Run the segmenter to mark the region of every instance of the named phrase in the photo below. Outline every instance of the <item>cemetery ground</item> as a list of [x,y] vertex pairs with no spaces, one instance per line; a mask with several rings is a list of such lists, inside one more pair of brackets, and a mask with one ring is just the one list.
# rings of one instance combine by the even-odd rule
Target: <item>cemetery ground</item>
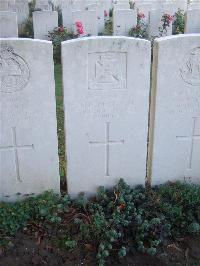
[[61,198],[50,193],[46,193],[36,198],[30,198],[23,202],[11,204],[1,203],[0,210],[0,266],[13,265],[100,265],[169,265],[200,265],[200,227],[199,223],[200,217],[200,186],[190,184],[170,183],[154,188],[150,191],[146,191],[141,187],[131,188],[121,180],[112,190],[108,191],[100,188],[97,193],[97,197],[89,201],[82,196],[72,201],[66,193],[65,174],[64,119],[61,73],[61,65],[55,65],[57,109],[59,145],[60,167],[62,194]]

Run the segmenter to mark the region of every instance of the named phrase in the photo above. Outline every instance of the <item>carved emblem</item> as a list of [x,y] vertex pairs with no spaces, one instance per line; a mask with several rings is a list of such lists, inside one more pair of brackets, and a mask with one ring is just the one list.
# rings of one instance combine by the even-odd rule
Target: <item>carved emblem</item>
[[29,68],[27,64],[23,58],[15,53],[12,47],[7,45],[3,45],[0,49],[0,92],[7,93],[11,93],[19,91],[26,87],[30,77],[30,73]]
[[122,89],[126,88],[127,76],[127,57],[126,53],[104,52],[106,53],[97,53],[89,54],[89,89],[94,90],[117,89]]
[[180,73],[183,80],[187,83],[193,86],[199,86],[200,84],[200,47],[197,47],[186,54],[182,67],[180,69]]

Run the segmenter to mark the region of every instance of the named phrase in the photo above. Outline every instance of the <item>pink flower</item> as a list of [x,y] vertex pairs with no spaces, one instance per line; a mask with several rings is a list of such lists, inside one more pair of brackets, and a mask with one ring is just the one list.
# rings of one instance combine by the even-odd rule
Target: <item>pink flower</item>
[[79,28],[83,27],[82,22],[76,21],[78,22],[75,22],[76,27]]
[[141,19],[145,18],[145,14],[141,12],[139,13],[138,14],[138,18]]
[[58,31],[61,33],[63,33],[65,30],[63,26],[62,26],[58,28]]
[[75,22],[77,32],[80,36],[80,34],[84,34],[84,32],[82,22],[76,21],[78,22]]

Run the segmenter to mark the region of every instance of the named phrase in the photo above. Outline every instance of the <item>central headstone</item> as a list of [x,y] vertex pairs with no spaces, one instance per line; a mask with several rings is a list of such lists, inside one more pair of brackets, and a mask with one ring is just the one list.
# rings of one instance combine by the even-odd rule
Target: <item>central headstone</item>
[[62,46],[63,77],[66,120],[67,172],[67,178],[69,193],[74,196],[83,191],[90,195],[95,193],[97,187],[101,185],[110,186],[114,185],[119,178],[123,178],[130,184],[144,184],[146,173],[147,139],[148,125],[149,96],[150,82],[150,68],[151,46],[149,41],[131,38],[121,37],[94,37],[64,42]]

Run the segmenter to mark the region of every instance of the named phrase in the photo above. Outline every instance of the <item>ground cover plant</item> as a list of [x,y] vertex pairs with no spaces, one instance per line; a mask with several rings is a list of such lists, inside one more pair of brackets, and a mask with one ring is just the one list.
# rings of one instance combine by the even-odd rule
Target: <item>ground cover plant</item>
[[[60,250],[66,254],[73,253],[75,249],[80,248],[96,256],[95,264],[101,265],[105,265],[109,258],[118,257],[117,261],[127,256],[135,256],[140,253],[144,256],[155,257],[161,259],[163,255],[169,247],[176,251],[182,252],[182,243],[190,237],[196,239],[199,244],[200,226],[200,186],[187,183],[168,183],[147,191],[141,186],[135,187],[131,187],[122,180],[120,180],[113,189],[108,190],[103,187],[99,188],[95,197],[89,200],[81,194],[76,200],[72,200],[66,193],[60,197],[50,192],[45,193],[38,197],[28,199],[22,202],[12,204],[8,203],[1,203],[0,214],[0,248],[1,252],[0,261],[14,248],[14,240],[17,233],[21,232],[35,241],[39,245],[49,242],[46,245],[52,249]],[[187,265],[199,265],[198,255],[193,259],[192,264]],[[190,260],[188,253],[187,256],[183,256],[185,260]],[[174,265],[170,263],[162,265]]]

